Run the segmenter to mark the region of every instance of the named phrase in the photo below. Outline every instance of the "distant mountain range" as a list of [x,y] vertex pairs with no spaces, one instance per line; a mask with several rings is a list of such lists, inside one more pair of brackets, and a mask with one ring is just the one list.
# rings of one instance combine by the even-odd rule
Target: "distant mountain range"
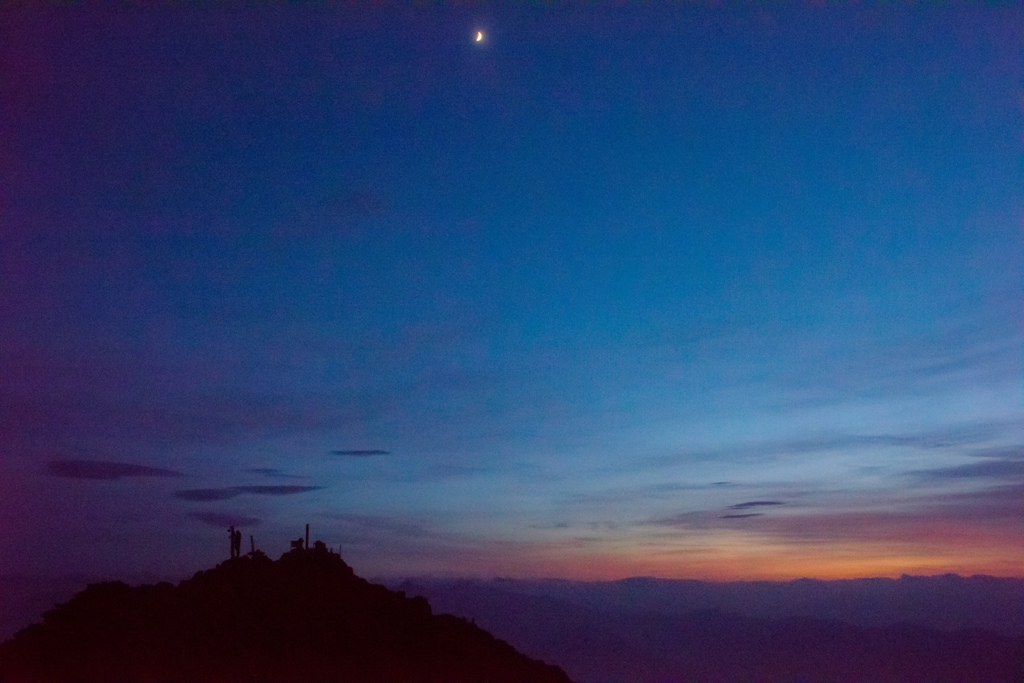
[[470,580],[416,579],[394,584],[409,593],[428,597],[437,609],[470,618],[529,655],[560,664],[573,679],[582,683],[670,681],[972,681],[991,683],[1024,681],[1024,580],[949,576],[834,581],[748,582],[722,583],[639,578],[610,582],[582,582],[559,580]]
[[391,583],[394,590],[363,580],[334,552],[293,550],[274,562],[259,552],[223,563],[182,582],[131,587],[121,582],[94,583],[0,646],[0,683],[35,681],[262,681],[507,682],[610,683],[750,681],[945,681],[999,683],[1024,681],[1024,579],[947,576],[835,581],[715,582],[637,578],[618,581],[413,579]]
[[571,683],[562,669],[528,658],[468,621],[451,615],[435,615],[424,597],[412,597],[360,579],[339,556],[322,548],[291,551],[274,562],[261,553],[230,560],[175,586],[169,583],[132,587],[120,582],[94,584],[46,614],[41,624],[31,625],[0,646],[0,680],[5,683],[73,681],[82,683],[120,681],[172,682],[257,681],[275,682],[378,681],[438,683]]

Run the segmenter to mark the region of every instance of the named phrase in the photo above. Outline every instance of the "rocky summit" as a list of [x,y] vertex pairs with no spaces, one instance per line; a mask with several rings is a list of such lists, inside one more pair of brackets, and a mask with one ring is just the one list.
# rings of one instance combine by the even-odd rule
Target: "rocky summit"
[[293,549],[275,562],[259,551],[229,560],[175,586],[169,583],[132,587],[120,582],[96,583],[44,615],[42,622],[28,627],[0,646],[0,681],[7,683],[34,681],[141,681],[354,682],[367,681],[473,683],[570,683],[562,669],[530,658],[466,620],[450,615],[434,615],[426,598],[406,596],[358,577],[340,556],[318,544],[315,549]]

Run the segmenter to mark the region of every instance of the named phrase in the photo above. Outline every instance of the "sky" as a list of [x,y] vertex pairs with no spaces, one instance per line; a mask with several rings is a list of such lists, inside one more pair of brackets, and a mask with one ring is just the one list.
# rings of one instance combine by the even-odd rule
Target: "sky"
[[1019,7],[820,7],[807,4],[481,7],[28,5],[0,10],[0,574],[186,575],[227,558],[231,523],[274,558],[305,530],[335,548],[360,574],[613,579],[637,575],[725,580],[961,573],[1024,576],[1024,280],[1024,14]]

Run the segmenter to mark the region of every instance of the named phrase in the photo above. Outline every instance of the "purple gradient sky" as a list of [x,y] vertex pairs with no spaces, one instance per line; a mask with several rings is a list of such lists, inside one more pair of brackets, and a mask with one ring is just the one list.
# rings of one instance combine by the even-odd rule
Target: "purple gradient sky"
[[236,521],[274,555],[308,523],[362,574],[462,574],[612,578],[639,574],[701,578],[824,577],[947,572],[1024,575],[1022,394],[1024,13],[1018,8],[687,7],[476,9],[3,7],[0,18],[0,573],[188,573],[226,556],[225,525]]

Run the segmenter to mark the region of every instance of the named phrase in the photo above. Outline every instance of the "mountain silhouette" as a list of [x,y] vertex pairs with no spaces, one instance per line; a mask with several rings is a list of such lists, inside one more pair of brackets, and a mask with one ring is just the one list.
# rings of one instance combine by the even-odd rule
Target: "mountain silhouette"
[[562,669],[530,658],[466,620],[450,615],[434,615],[425,597],[412,597],[360,579],[338,555],[318,544],[314,550],[292,549],[275,562],[259,551],[226,561],[175,586],[169,583],[131,587],[121,582],[92,584],[69,601],[44,614],[42,623],[27,627],[0,646],[0,680],[4,683],[31,681],[153,681],[361,682],[366,681],[480,683],[570,683]]
[[[602,584],[566,581],[418,579],[397,585],[409,594],[426,596],[438,609],[471,618],[492,633],[535,657],[557,662],[577,682],[657,683],[758,681],[768,683],[932,683],[1024,683],[1024,634],[1009,635],[975,627],[942,630],[904,621],[868,627],[835,619],[785,615],[774,618],[739,614],[716,608],[692,609],[683,601],[673,604],[672,581],[637,579]],[[750,586],[722,585],[711,588],[751,596]],[[774,588],[787,593],[806,582]]]

